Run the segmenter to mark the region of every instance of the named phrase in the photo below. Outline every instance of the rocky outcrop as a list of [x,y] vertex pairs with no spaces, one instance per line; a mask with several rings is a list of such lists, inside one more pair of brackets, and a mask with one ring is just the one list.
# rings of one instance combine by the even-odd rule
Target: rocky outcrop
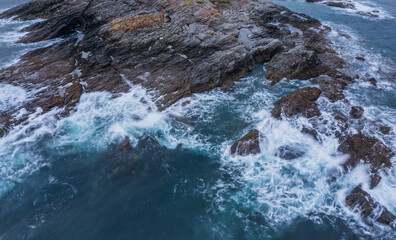
[[272,85],[279,81],[283,78],[292,79],[300,79],[305,80],[319,75],[322,73],[317,66],[321,63],[314,51],[307,50],[300,46],[283,53],[278,54],[274,57],[271,60],[267,66],[267,70],[265,75],[267,79],[272,80]]
[[334,77],[332,77],[325,75],[319,77],[312,80],[311,82],[318,85],[322,91],[324,96],[330,100],[330,101],[335,102],[341,100],[345,98],[343,91],[351,81],[351,78],[348,78],[344,76]]
[[230,149],[231,154],[237,154],[243,156],[260,153],[261,151],[259,144],[260,144],[261,133],[258,130],[254,129],[250,131],[240,139],[235,142],[231,147],[231,151]]
[[37,91],[37,98],[19,108],[3,113],[6,118],[11,119],[13,114],[24,107],[27,111],[25,117],[5,122],[2,128],[6,132],[14,125],[27,120],[27,116],[39,107],[45,113],[56,107],[62,111],[61,116],[67,115],[76,103],[83,92],[108,91],[115,94],[128,91],[132,84],[141,84],[154,94],[158,109],[162,110],[184,97],[218,87],[224,90],[230,89],[235,81],[246,75],[257,62],[269,61],[267,75],[274,82],[284,77],[307,79],[334,70],[336,65],[343,68],[342,60],[338,58],[323,35],[327,31],[317,20],[303,14],[298,14],[269,2],[231,0],[221,3],[206,1],[199,4],[193,1],[165,0],[137,1],[95,0],[35,0],[0,14],[0,18],[16,17],[23,20],[38,18],[46,19],[23,29],[29,33],[20,41],[26,43],[52,39],[60,37],[59,42],[46,48],[33,51],[22,57],[20,62],[0,72],[0,82],[18,85],[33,92]]
[[283,97],[274,104],[274,108],[271,113],[273,117],[280,119],[283,112],[283,114],[288,117],[301,113],[304,117],[310,118],[316,116],[320,116],[320,112],[315,102],[319,97],[322,91],[320,89],[313,87],[308,87],[299,89]]
[[371,169],[371,181],[370,188],[377,186],[381,178],[379,175],[379,170],[386,167],[391,167],[391,163],[390,159],[394,156],[394,154],[391,149],[390,149],[377,139],[372,137],[368,137],[360,133],[347,137],[340,145],[338,150],[344,153],[349,154],[349,159],[343,164],[345,171],[355,167],[358,163],[363,162],[369,165]]
[[371,197],[366,191],[362,190],[361,186],[356,186],[351,192],[345,199],[346,204],[353,210],[358,213],[367,220],[374,220],[382,224],[395,228],[396,226],[396,221],[395,223],[396,218],[386,207],[382,206]]
[[306,30],[303,35],[303,44],[297,44],[293,47],[274,56],[267,65],[267,69],[265,76],[269,81],[270,79],[272,85],[278,82],[283,78],[290,79],[308,80],[322,75],[326,75],[334,77],[338,77],[349,78],[342,73],[338,69],[346,68],[347,67],[344,61],[335,54],[334,50],[330,47],[330,43],[323,35],[311,30]]

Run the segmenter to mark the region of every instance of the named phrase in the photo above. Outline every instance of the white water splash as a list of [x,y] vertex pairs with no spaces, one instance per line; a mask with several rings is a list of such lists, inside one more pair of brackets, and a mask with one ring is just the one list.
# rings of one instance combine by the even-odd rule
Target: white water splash
[[51,164],[51,160],[42,156],[41,150],[54,149],[61,155],[73,152],[97,152],[106,151],[110,146],[120,144],[127,136],[132,146],[136,146],[143,135],[149,135],[155,139],[162,145],[170,149],[174,149],[181,145],[186,148],[193,148],[202,145],[196,135],[191,134],[188,126],[174,118],[175,114],[171,115],[166,112],[159,112],[156,105],[153,101],[151,94],[141,86],[132,85],[129,92],[116,95],[106,92],[100,92],[84,93],[74,111],[69,116],[59,120],[57,116],[63,109],[55,109],[42,115],[42,111],[39,107],[34,115],[33,113],[25,124],[20,124],[4,137],[0,139],[0,196],[13,187],[15,183],[21,182],[28,176],[34,173],[42,167]]
[[[345,175],[341,166],[348,156],[338,152],[339,141],[334,135],[334,129],[322,129],[325,134],[319,134],[319,142],[311,137],[300,132],[303,125],[311,125],[307,118],[301,117],[294,117],[286,121],[275,120],[270,114],[274,102],[281,96],[301,86],[301,82],[280,82],[281,86],[268,87],[261,77],[252,76],[246,78],[233,89],[231,93],[214,90],[208,93],[199,94],[184,100],[172,107],[178,112],[186,112],[185,116],[191,118],[196,128],[201,128],[200,122],[206,128],[216,129],[223,128],[232,131],[227,120],[223,116],[232,116],[232,120],[246,122],[249,126],[244,130],[238,130],[238,136],[227,136],[221,135],[221,144],[212,146],[209,150],[217,152],[221,160],[221,169],[228,177],[219,180],[210,193],[214,198],[214,211],[219,215],[233,213],[233,217],[239,218],[244,222],[249,222],[248,218],[252,212],[259,215],[266,220],[264,225],[255,227],[263,228],[263,234],[269,229],[277,229],[292,223],[300,217],[308,218],[319,224],[326,220],[331,222],[341,219],[352,229],[357,233],[373,237],[392,237],[393,233],[390,228],[376,223],[376,229],[383,229],[374,232],[364,221],[345,204],[345,198],[352,189],[360,184],[377,201],[388,208],[391,212],[396,213],[396,207],[393,201],[394,197],[396,176],[393,169],[384,177],[384,183],[373,190],[369,189],[368,169],[364,164]],[[253,128],[258,129],[265,136],[260,143],[261,154],[241,157],[230,155],[230,148],[234,141]],[[317,101],[322,114],[321,118],[328,122],[327,126],[336,126],[334,122],[333,109],[337,109],[341,114],[348,115],[350,108],[348,104],[332,103],[322,97]],[[303,152],[302,155],[292,160],[286,160],[277,156],[279,149],[285,145]],[[216,225],[212,228],[223,233],[228,231],[220,225]],[[217,138],[208,134],[207,141],[213,143]],[[219,126],[222,120],[226,122],[224,127]],[[284,92],[279,93],[277,87]],[[352,126],[351,132],[355,131]]]
[[16,43],[20,40],[25,36],[26,36],[27,32],[23,32],[22,30],[32,24],[42,21],[41,19],[37,19],[28,21],[21,21],[13,19],[0,19],[0,51],[4,51],[0,53],[0,69],[5,68],[17,63],[22,55],[34,49],[43,47],[47,47],[51,45],[60,41],[60,39],[54,39],[38,42],[26,44],[20,43]]
[[373,1],[361,0],[329,0],[325,1],[317,2],[317,4],[323,4],[331,2],[333,3],[335,2],[337,3],[350,4],[353,6],[352,8],[348,7],[344,8],[328,6],[335,10],[339,11],[339,13],[355,15],[363,17],[369,19],[373,20],[382,19],[394,19],[395,17],[391,14],[385,9],[384,9],[374,2]]
[[0,112],[8,110],[15,107],[19,106],[27,100],[28,96],[28,94],[25,89],[24,89],[20,87],[8,84],[0,84]]
[[[190,98],[184,99],[164,112],[158,112],[156,107],[149,94],[143,87],[131,85],[130,92],[116,96],[106,92],[84,93],[74,113],[60,121],[55,118],[58,109],[41,116],[39,108],[30,118],[29,124],[18,127],[4,138],[0,139],[0,195],[12,188],[15,183],[22,182],[26,176],[51,163],[37,152],[37,144],[45,137],[53,137],[48,148],[58,151],[66,151],[62,148],[71,146],[73,150],[84,149],[88,151],[98,151],[106,149],[110,144],[119,144],[127,135],[135,147],[144,134],[151,134],[163,145],[169,148],[174,148],[180,144],[188,148],[204,150],[211,154],[220,156],[221,170],[232,175],[232,182],[220,180],[213,190],[216,194],[216,207],[221,212],[231,209],[239,217],[244,218],[238,211],[241,207],[261,214],[273,229],[294,221],[299,216],[308,217],[318,224],[322,221],[321,214],[340,218],[350,223],[351,228],[362,228],[363,234],[374,237],[379,236],[366,230],[368,226],[344,204],[345,197],[352,188],[362,183],[364,188],[378,201],[395,213],[395,174],[392,168],[375,190],[368,190],[367,169],[362,165],[345,175],[341,173],[340,165],[347,157],[337,152],[338,142],[333,136],[320,136],[321,142],[314,141],[311,137],[300,133],[300,126],[309,122],[303,118],[295,118],[289,121],[279,121],[270,117],[269,111],[276,100],[285,93],[309,83],[303,82],[279,83],[270,90],[260,82],[266,80],[255,77],[248,77],[231,92],[225,93],[217,89],[209,93],[198,94]],[[260,144],[263,153],[253,156],[239,157],[230,155],[229,150],[232,143],[250,128],[257,128],[267,136]],[[281,146],[297,146],[305,152],[301,157],[288,161],[275,156]],[[326,113],[326,109],[332,107],[321,98],[319,101],[323,115],[331,120],[331,113]],[[229,128],[228,122],[239,121],[249,126],[243,130]],[[235,131],[231,136],[217,135],[216,128],[230,132]],[[223,109],[231,109],[230,120],[221,116]],[[204,134],[197,133],[199,128],[209,131]],[[185,121],[173,121],[185,117]],[[330,181],[332,177],[336,177],[336,181]],[[385,234],[389,234],[389,229],[385,229]]]
[[130,139],[132,145],[136,146],[140,137],[146,133],[160,131],[167,132],[169,127],[167,123],[167,115],[158,111],[150,96],[145,89],[139,86],[133,86],[128,93],[122,94],[116,97],[107,92],[100,92],[86,93],[81,96],[81,99],[74,112],[68,117],[58,122],[56,132],[63,135],[57,139],[57,146],[73,145],[93,150],[103,150],[111,144],[120,143],[127,135]]

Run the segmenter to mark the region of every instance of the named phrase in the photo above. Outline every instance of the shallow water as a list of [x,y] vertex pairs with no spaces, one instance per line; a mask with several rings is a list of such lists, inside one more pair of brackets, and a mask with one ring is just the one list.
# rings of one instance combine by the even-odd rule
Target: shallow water
[[[31,116],[30,124],[19,127],[0,140],[0,239],[316,239],[395,239],[395,234],[391,229],[381,226],[370,227],[346,207],[344,201],[346,194],[359,184],[392,212],[396,214],[396,174],[392,168],[375,190],[368,190],[367,169],[362,165],[346,175],[341,174],[340,165],[347,157],[337,152],[338,143],[335,137],[322,135],[320,143],[300,133],[301,126],[308,120],[299,116],[288,121],[278,121],[269,116],[274,102],[282,96],[309,83],[301,81],[282,81],[272,88],[264,78],[265,66],[259,65],[229,92],[223,92],[217,89],[182,100],[163,112],[158,112],[149,92],[139,86],[131,86],[130,91],[115,98],[105,92],[84,94],[76,110],[69,117],[59,120],[54,117],[56,110],[41,116]],[[394,48],[395,4],[384,1],[372,1],[387,11],[385,17],[371,19],[318,4],[311,4],[304,1],[276,1],[296,11],[318,18],[334,30],[329,35],[339,53],[363,76],[375,76],[378,81],[378,88],[361,81],[349,87],[346,98],[365,107],[365,117],[372,119],[380,119],[396,129],[396,105],[393,66],[396,52]],[[0,37],[0,63],[3,67],[15,61],[26,51],[52,43],[47,42],[30,45],[14,43],[22,35],[17,31],[29,23],[14,21],[0,21],[0,31],[8,38]],[[232,143],[253,127],[265,134],[260,146],[263,152],[255,156],[235,157],[228,155]],[[9,85],[0,85],[0,110],[12,108],[34,97],[34,93]],[[291,146],[304,152],[299,158],[288,161],[276,157],[278,149],[283,146]],[[320,97],[320,107],[324,117],[331,121],[330,109],[336,107],[347,113],[348,109],[330,103]],[[117,147],[126,135],[130,138],[133,148],[121,150]],[[396,140],[379,134],[378,137],[395,151]],[[0,8],[12,7],[17,2],[0,0]],[[337,29],[351,35],[352,39],[346,40],[337,33]],[[354,55],[364,55],[367,60],[363,63],[356,60]],[[386,32],[389,39],[377,37]],[[333,176],[337,176],[337,181],[328,181]],[[373,134],[372,129],[366,129],[367,133]]]

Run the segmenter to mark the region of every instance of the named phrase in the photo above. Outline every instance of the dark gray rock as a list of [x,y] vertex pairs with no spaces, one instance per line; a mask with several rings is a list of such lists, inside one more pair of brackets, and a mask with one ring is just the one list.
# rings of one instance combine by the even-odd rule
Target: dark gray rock
[[267,71],[265,75],[266,78],[272,81],[272,85],[279,81],[283,78],[292,79],[299,79],[306,80],[318,76],[323,72],[317,71],[317,66],[320,65],[320,61],[314,51],[307,50],[300,46],[290,50],[286,52],[280,53],[274,56],[271,60],[267,66]]

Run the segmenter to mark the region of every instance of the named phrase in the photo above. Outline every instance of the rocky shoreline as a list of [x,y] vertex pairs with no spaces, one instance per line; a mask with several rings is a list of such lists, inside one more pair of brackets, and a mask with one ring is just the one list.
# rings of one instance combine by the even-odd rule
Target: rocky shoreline
[[[324,133],[321,126],[332,129],[340,142],[339,151],[350,156],[343,166],[346,173],[361,161],[370,166],[371,189],[376,187],[381,180],[379,173],[382,169],[391,167],[390,159],[395,154],[378,139],[348,130],[352,121],[359,121],[359,126],[372,125],[384,134],[389,134],[389,127],[379,122],[371,122],[363,117],[363,108],[351,105],[345,98],[343,90],[359,77],[336,53],[325,36],[331,29],[315,19],[303,14],[299,14],[269,2],[228,0],[220,1],[166,0],[133,1],[91,0],[36,0],[1,13],[0,18],[16,17],[22,20],[45,19],[24,29],[28,33],[20,42],[27,43],[59,38],[57,43],[49,47],[35,50],[24,55],[18,63],[0,71],[0,82],[20,86],[36,94],[34,99],[18,108],[2,113],[0,135],[5,135],[15,126],[28,121],[29,114],[38,113],[43,114],[54,109],[61,109],[59,117],[67,116],[74,108],[84,92],[109,91],[115,95],[130,90],[131,84],[139,84],[153,92],[159,110],[164,110],[182,98],[219,87],[228,91],[258,63],[267,63],[265,77],[273,85],[286,78],[312,82],[316,86],[299,89],[283,97],[273,105],[272,117],[279,119],[287,119],[300,114],[309,119],[312,126],[306,126],[300,131],[311,135],[319,141],[317,133]],[[375,209],[381,206],[365,192],[358,187],[347,196],[346,203],[364,216],[372,216]],[[243,155],[260,153],[259,140],[263,135],[255,129],[232,145],[231,153]],[[344,116],[338,112],[334,112],[334,122],[330,123],[321,117],[316,101],[321,96],[332,102],[341,102],[351,108],[351,116]],[[380,223],[394,227],[395,216],[386,210],[386,216],[375,218]],[[26,113],[19,118],[13,117],[23,108]]]

